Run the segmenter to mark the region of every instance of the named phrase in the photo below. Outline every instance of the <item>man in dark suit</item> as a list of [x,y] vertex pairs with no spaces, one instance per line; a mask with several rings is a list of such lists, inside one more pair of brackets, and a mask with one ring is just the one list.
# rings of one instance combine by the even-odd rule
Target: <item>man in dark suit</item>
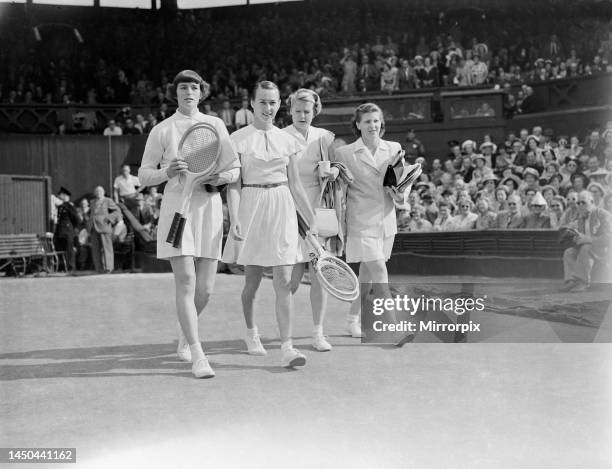
[[75,270],[75,227],[79,222],[76,209],[70,200],[71,192],[62,186],[57,194],[62,203],[57,208],[57,224],[55,228],[54,239],[54,243],[56,250],[65,252],[67,262],[70,270]]

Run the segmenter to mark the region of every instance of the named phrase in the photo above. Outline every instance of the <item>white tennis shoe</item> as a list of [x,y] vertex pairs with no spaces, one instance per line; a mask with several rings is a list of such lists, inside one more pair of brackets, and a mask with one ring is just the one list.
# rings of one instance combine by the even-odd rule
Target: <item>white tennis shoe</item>
[[291,368],[299,366],[304,366],[306,363],[306,357],[300,352],[296,349],[292,347],[287,347],[281,350],[282,354],[281,361],[281,366],[288,368]]
[[359,338],[363,337],[363,335],[360,323],[356,321],[351,321],[346,323],[346,330],[348,334],[352,336],[354,338]]
[[314,333],[312,339],[312,345],[314,349],[320,352],[326,352],[332,350],[332,345],[327,341],[326,337],[321,334]]
[[192,372],[195,378],[211,378],[215,376],[215,373],[211,367],[209,363],[207,358],[201,358],[195,361],[192,365]]
[[247,346],[248,354],[258,356],[263,356],[267,355],[267,352],[263,346],[261,342],[260,337],[258,334],[253,335],[251,338],[248,334],[245,338],[245,342]]

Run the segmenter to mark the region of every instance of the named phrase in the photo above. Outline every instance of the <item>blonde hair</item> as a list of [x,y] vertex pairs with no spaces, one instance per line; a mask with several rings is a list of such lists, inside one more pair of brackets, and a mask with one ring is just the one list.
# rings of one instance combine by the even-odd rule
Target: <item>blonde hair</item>
[[286,103],[289,112],[291,112],[291,109],[296,102],[297,101],[308,102],[312,102],[314,105],[313,109],[315,117],[320,114],[322,108],[322,104],[319,95],[314,91],[306,88],[302,88],[288,96]]

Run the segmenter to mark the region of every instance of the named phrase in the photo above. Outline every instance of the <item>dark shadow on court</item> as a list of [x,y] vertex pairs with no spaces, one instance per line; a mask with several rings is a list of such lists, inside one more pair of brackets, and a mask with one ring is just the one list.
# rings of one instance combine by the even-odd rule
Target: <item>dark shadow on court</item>
[[[8,364],[0,364],[0,381],[54,378],[90,378],[136,376],[174,376],[192,379],[190,364],[179,360],[176,355],[176,343],[146,344],[80,348],[36,350],[0,354],[0,360],[13,360],[36,361],[40,363]],[[283,373],[289,371],[279,366],[269,365],[251,365],[219,363],[213,357],[224,355],[246,355],[244,342],[240,340],[216,341],[204,342],[204,348],[214,369],[225,370],[258,370],[274,373]]]

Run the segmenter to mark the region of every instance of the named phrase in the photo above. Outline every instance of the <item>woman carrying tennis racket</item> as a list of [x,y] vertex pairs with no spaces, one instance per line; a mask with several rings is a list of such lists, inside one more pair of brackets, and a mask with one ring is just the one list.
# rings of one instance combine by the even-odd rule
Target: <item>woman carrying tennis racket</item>
[[[338,148],[335,153],[336,160],[345,164],[352,173],[354,180],[347,188],[346,225],[346,261],[350,263],[360,263],[359,280],[362,287],[362,295],[367,293],[372,285],[376,298],[387,298],[391,296],[388,285],[388,275],[385,263],[390,257],[397,228],[394,200],[402,203],[405,195],[383,186],[386,169],[401,149],[401,145],[396,142],[383,140],[384,130],[384,118],[382,110],[374,103],[363,103],[355,109],[351,125],[354,133],[359,137],[354,143]],[[349,324],[353,324],[353,336],[361,336],[361,329],[358,323],[361,303],[359,298],[352,303],[348,317]],[[407,186],[405,190],[409,192],[411,187]]]
[[[292,118],[292,125],[282,129],[294,138],[300,150],[298,154],[299,160],[298,166],[300,179],[309,199],[311,206],[315,209],[321,205],[321,188],[326,182],[335,180],[339,173],[338,168],[331,168],[329,164],[321,163],[323,157],[322,152],[329,156],[325,160],[332,160],[334,134],[324,129],[311,126],[312,120],[322,111],[322,103],[317,93],[308,89],[300,89],[288,97],[286,104]],[[323,323],[325,315],[328,295],[322,287],[316,275],[312,272],[310,276],[311,283],[310,298],[313,320],[312,347],[318,351],[330,351],[332,347],[323,334]],[[308,262],[303,262],[295,265],[292,276],[292,293],[297,292]],[[300,248],[305,261],[309,260],[309,249],[305,242],[300,237]]]
[[293,347],[291,335],[292,306],[291,279],[293,265],[304,260],[298,244],[297,207],[311,227],[311,232],[316,232],[314,225],[314,214],[300,180],[298,165],[299,149],[293,137],[274,126],[274,118],[280,106],[279,90],[273,82],[263,81],[256,84],[251,102],[254,113],[254,123],[231,134],[242,165],[240,180],[230,185],[228,196],[231,225],[230,234],[224,250],[223,261],[229,263],[237,263],[245,266],[245,285],[241,296],[247,331],[245,340],[249,355],[265,355],[266,351],[261,343],[254,318],[253,301],[261,281],[264,267],[273,267],[273,287],[276,295],[275,310],[281,341],[281,365],[285,367],[304,366],[306,361],[305,356]]
[[[169,260],[173,271],[176,289],[176,306],[180,327],[177,353],[182,360],[192,362],[192,372],[197,379],[213,377],[214,373],[202,349],[198,332],[198,316],[206,306],[213,290],[218,261],[221,256],[221,246],[223,235],[223,218],[221,198],[216,186],[231,183],[238,179],[240,164],[222,119],[199,113],[198,104],[208,96],[209,86],[195,71],[185,70],[176,75],[172,85],[172,91],[178,105],[177,112],[153,128],[148,138],[138,176],[144,186],[154,186],[166,182],[159,217],[157,244],[157,258]],[[184,214],[184,230],[177,248],[165,241],[170,229],[174,215],[183,205],[182,193],[188,166],[179,148],[190,143],[190,130],[205,122],[213,141],[218,137],[218,159],[224,162],[216,166],[226,169],[213,175],[204,182],[197,182],[190,193],[187,210]],[[197,154],[198,142],[189,146]]]

